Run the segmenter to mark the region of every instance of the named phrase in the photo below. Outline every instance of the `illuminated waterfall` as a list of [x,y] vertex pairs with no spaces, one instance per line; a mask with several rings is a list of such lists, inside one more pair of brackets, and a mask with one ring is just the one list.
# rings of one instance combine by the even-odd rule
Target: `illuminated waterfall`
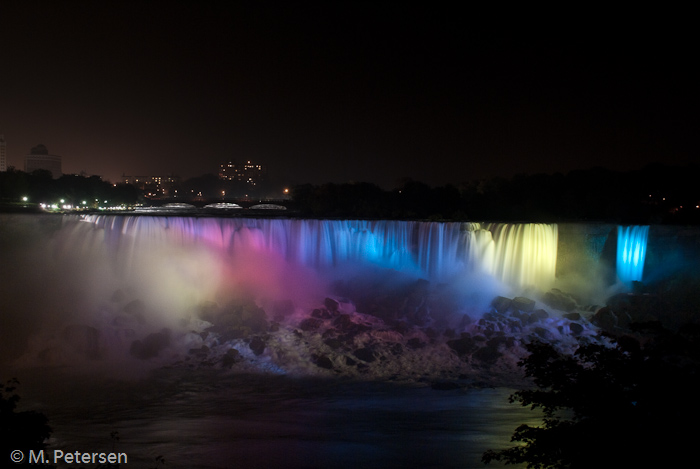
[[495,276],[507,284],[519,287],[528,287],[549,288],[554,279],[556,267],[558,236],[557,225],[534,224],[490,224],[487,228],[492,234],[494,241],[493,258],[488,260],[488,269]]
[[[122,216],[86,216],[69,218],[67,223],[88,222],[94,229],[103,230],[103,241],[111,247],[121,263],[145,255],[159,245],[172,244],[183,247],[206,249],[216,257],[231,256],[245,252],[276,256],[288,263],[322,269],[348,264],[377,266],[414,274],[436,281],[442,281],[464,271],[490,275],[514,287],[549,288],[554,279],[557,251],[557,226],[541,224],[498,224],[418,222],[410,221],[326,220]],[[133,252],[140,247],[139,255]]]
[[621,282],[641,281],[643,276],[643,271],[646,253],[649,226],[618,226],[618,233],[617,256],[617,275]]

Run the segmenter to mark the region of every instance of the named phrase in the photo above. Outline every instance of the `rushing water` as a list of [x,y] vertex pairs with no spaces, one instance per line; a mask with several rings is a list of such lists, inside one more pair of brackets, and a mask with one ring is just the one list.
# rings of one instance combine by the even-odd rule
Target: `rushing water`
[[71,363],[72,357],[65,352],[66,344],[82,353],[90,348],[93,357],[124,356],[136,335],[154,333],[165,327],[187,334],[195,326],[191,325],[202,305],[214,303],[225,305],[241,297],[251,298],[269,311],[277,301],[292,301],[296,310],[306,314],[329,294],[331,282],[351,277],[370,279],[374,286],[392,278],[426,279],[454,295],[452,316],[459,318],[465,313],[483,314],[493,297],[509,289],[517,292],[525,288],[548,289],[554,280],[557,246],[557,226],[537,224],[499,224],[342,220],[315,220],[126,216],[90,216],[42,217],[16,217],[3,226],[2,240],[4,253],[0,281],[6,313],[0,320],[3,337],[0,359],[22,355],[48,363]]
[[94,236],[87,237],[81,224],[87,224],[99,231],[100,241],[115,248],[120,256],[132,257],[136,248],[150,242],[157,246],[169,244],[206,246],[230,254],[249,252],[274,254],[288,262],[318,269],[350,263],[369,264],[418,274],[440,282],[463,270],[493,275],[498,279],[516,287],[534,286],[546,289],[554,280],[557,252],[557,226],[543,224],[459,223],[347,220],[308,220],[274,219],[102,216],[67,219],[65,229],[74,232],[75,241],[94,246]]
[[618,226],[618,233],[617,264],[617,275],[622,282],[641,281],[643,277],[643,273],[645,261],[648,238],[649,226]]

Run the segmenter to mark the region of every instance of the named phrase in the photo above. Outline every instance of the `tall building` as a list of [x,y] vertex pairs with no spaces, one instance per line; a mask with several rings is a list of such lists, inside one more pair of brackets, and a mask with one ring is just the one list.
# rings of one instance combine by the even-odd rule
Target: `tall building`
[[37,170],[46,170],[50,171],[54,179],[62,176],[61,157],[56,155],[49,155],[47,148],[42,144],[40,144],[31,149],[30,153],[24,157],[25,172],[31,173]]
[[122,175],[122,181],[123,183],[132,185],[143,191],[145,196],[150,198],[169,197],[176,197],[177,195],[176,187],[181,181],[180,177],[174,175],[158,176],[134,176]]
[[242,164],[230,161],[220,165],[219,176],[221,179],[231,181],[240,181],[255,186],[266,179],[267,173],[267,169],[265,165],[256,164],[249,160]]
[[7,171],[7,162],[6,143],[3,134],[0,134],[0,172],[4,172]]

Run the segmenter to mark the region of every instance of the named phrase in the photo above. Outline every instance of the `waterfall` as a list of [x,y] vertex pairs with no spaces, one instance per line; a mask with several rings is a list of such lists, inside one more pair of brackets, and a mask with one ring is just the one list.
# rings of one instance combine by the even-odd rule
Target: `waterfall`
[[286,262],[316,269],[324,269],[348,264],[369,265],[412,273],[436,281],[444,281],[463,271],[492,276],[515,288],[532,287],[544,289],[550,286],[554,279],[557,251],[557,226],[542,224],[471,223],[398,221],[219,218],[122,216],[90,215],[83,217],[67,217],[67,223],[87,222],[102,232],[104,241],[123,262],[145,255],[159,245],[172,244],[182,247],[199,246],[227,256],[245,252],[277,256]]
[[618,226],[617,262],[616,264],[617,275],[621,282],[641,281],[643,276],[643,270],[645,261],[649,226]]
[[529,287],[548,288],[554,280],[556,265],[558,237],[557,225],[533,224],[508,224],[500,223],[488,225],[488,229],[492,234],[494,241],[492,258],[487,260],[488,270],[495,276],[507,284],[518,287]]

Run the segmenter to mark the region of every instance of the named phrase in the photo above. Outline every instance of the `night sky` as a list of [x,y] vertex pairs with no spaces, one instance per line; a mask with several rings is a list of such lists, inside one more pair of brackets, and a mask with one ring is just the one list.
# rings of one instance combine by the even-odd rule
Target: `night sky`
[[185,178],[216,172],[223,161],[248,159],[268,166],[271,178],[283,184],[367,181],[392,189],[405,176],[437,186],[499,175],[564,172],[598,166],[619,170],[637,169],[649,163],[687,164],[698,160],[699,105],[696,32],[690,12],[573,10],[511,11],[504,4],[492,9],[428,2],[409,7],[402,3],[358,2],[133,2],[3,1],[0,24],[0,132],[6,136],[9,164],[23,170],[23,155],[40,142],[63,159],[63,172],[97,174],[116,182],[122,174],[141,175],[174,173]]

